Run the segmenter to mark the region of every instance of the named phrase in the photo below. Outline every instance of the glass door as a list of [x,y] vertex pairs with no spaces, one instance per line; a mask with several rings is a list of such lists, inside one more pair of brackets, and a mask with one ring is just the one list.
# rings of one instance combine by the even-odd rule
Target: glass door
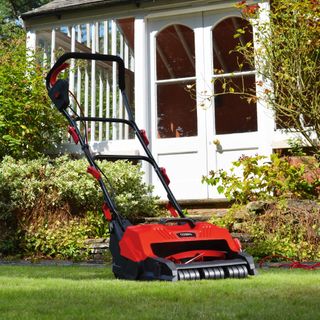
[[[252,98],[256,93],[256,73],[251,64],[247,63],[239,53],[235,52],[236,45],[243,45],[249,42],[253,45],[253,31],[249,23],[241,17],[237,9],[231,9],[220,13],[208,12],[204,13],[203,20],[204,37],[206,44],[206,53],[205,63],[207,71],[207,81],[211,83],[211,90],[212,94],[210,112],[207,118],[208,128],[207,135],[208,139],[207,152],[208,170],[229,169],[232,162],[237,160],[243,155],[253,155],[259,152],[260,141],[257,100]],[[214,189],[209,188],[209,197],[221,197]],[[238,30],[245,30],[244,35]]]
[[[171,186],[178,199],[202,199],[223,197],[201,183],[202,176],[207,175],[211,170],[228,169],[233,161],[244,155],[253,155],[264,150],[270,150],[268,139],[271,135],[271,118],[257,100],[249,98],[255,95],[258,81],[255,70],[238,54],[234,50],[238,44],[253,43],[253,31],[247,21],[241,18],[240,14],[236,8],[229,8],[224,10],[203,12],[191,15],[177,16],[159,20],[150,21],[150,38],[151,96],[152,150],[161,165],[165,167],[172,180]],[[239,29],[247,30],[243,35],[235,36]],[[152,182],[157,186],[156,181]]]
[[[190,16],[177,16],[150,22],[150,43],[151,87],[151,118],[153,135],[152,140],[152,151],[157,158],[159,165],[165,167],[171,181],[170,186],[178,199],[198,199],[207,197],[207,188],[201,182],[201,177],[206,171],[206,158],[205,154],[206,142],[203,111],[200,107],[196,96],[191,94],[188,88],[198,88],[202,64],[198,63],[197,57],[200,47],[204,45],[200,35],[202,31],[202,14]],[[158,185],[156,178],[153,182],[157,189]],[[166,196],[159,191],[160,196]]]

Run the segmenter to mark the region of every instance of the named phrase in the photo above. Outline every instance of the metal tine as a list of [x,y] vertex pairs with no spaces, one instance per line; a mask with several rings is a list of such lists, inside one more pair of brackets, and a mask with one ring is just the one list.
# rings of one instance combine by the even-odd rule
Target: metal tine
[[184,270],[183,272],[184,274],[185,280],[190,280],[190,272],[189,274],[188,270]]
[[184,275],[183,271],[178,271],[178,276],[179,280],[184,280]]

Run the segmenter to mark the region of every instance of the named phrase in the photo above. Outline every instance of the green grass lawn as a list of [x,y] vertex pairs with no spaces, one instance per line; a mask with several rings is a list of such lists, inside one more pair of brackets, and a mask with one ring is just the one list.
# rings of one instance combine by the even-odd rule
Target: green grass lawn
[[246,319],[250,320],[255,319],[286,319],[291,320],[320,319],[320,271],[288,270],[271,269],[267,270],[259,270],[259,276],[238,280],[233,279],[221,280],[183,281],[174,283],[166,282],[141,282],[118,280],[114,279],[110,267],[58,266],[15,266],[1,265],[0,270],[0,319],[6,320],[43,319],[124,319],[128,320],[137,319],[191,319]]

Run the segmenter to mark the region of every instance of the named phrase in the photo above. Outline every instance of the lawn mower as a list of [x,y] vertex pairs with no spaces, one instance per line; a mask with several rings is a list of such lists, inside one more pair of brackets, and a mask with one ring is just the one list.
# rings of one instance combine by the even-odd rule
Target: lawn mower
[[[76,144],[80,144],[82,150],[89,163],[87,171],[98,181],[102,191],[104,202],[102,206],[102,211],[109,222],[110,234],[110,249],[112,256],[112,268],[115,278],[137,280],[165,280],[169,281],[209,279],[238,278],[243,278],[256,273],[253,258],[241,249],[241,245],[238,239],[232,237],[228,230],[209,223],[196,221],[186,216],[169,187],[170,181],[164,168],[160,168],[156,162],[148,146],[148,140],[145,130],[139,129],[134,119],[125,90],[125,69],[123,60],[119,56],[71,52],[63,55],[58,59],[49,72],[46,78],[46,85],[49,96],[57,109],[62,113],[69,123],[68,132]],[[134,225],[118,211],[112,195],[106,186],[107,177],[97,164],[97,160],[107,160],[116,158],[134,161],[147,161],[153,168],[166,192],[168,200],[167,208],[172,217],[162,219],[157,223]],[[116,118],[88,117],[82,114],[79,115],[70,102],[69,94],[73,95],[69,90],[69,84],[68,80],[58,78],[59,73],[70,65],[65,62],[69,59],[98,60],[117,66],[117,80],[127,114],[127,119]],[[120,123],[130,126],[146,155],[118,156],[108,156],[94,155],[91,151],[88,143],[87,130],[83,130],[83,125],[89,121],[108,123]]]

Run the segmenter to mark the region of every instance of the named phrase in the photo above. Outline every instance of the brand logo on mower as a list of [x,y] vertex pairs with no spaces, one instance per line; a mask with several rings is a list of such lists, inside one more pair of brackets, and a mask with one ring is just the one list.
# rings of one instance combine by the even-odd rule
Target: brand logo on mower
[[192,232],[179,232],[181,233],[177,233],[178,237],[184,238],[185,237],[196,237],[196,234]]

